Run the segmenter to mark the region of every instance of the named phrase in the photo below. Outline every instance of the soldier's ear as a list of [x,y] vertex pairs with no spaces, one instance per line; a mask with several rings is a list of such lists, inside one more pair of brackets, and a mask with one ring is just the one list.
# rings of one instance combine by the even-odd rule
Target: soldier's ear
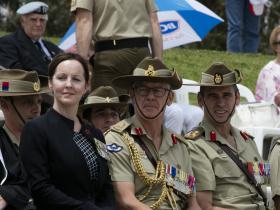
[[240,95],[239,91],[236,91],[235,94],[236,100],[235,104],[236,106],[240,104]]
[[167,104],[168,106],[172,104],[174,99],[174,93],[175,92],[171,91],[168,93],[168,97]]
[[52,82],[50,78],[49,78],[48,82],[48,86],[51,91],[52,89]]
[[199,106],[202,107],[204,106],[203,100],[203,96],[200,91],[197,96],[197,101]]

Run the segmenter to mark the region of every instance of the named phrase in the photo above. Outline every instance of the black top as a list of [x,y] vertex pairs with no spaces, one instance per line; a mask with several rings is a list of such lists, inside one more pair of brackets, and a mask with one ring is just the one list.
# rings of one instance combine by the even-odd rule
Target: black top
[[[27,172],[30,185],[35,204],[39,210],[72,210],[115,209],[114,204],[113,192],[106,161],[98,153],[98,159],[100,167],[100,172],[97,180],[91,180],[89,171],[85,160],[81,151],[73,140],[74,130],[74,122],[56,112],[55,110],[51,109],[46,114],[31,121],[26,124],[23,130],[21,138],[20,152],[22,157],[23,164]],[[82,124],[81,132],[91,143],[96,150],[96,146],[93,137],[105,143],[102,132],[88,125]]]
[[[28,204],[28,200],[31,198],[30,191],[27,184],[27,178],[21,163],[17,146],[13,143],[3,128],[1,126],[0,131],[0,146],[5,165],[7,172],[7,177],[3,184],[0,187],[0,194],[8,204],[5,210],[23,210]],[[3,174],[4,167],[1,162],[2,167],[1,168],[1,174]],[[3,180],[1,178],[0,182]]]
[[[50,60],[45,59],[41,52],[35,45],[31,39],[26,35],[24,31],[20,28],[14,33],[4,36],[0,38],[0,65],[6,68],[13,69],[17,68],[25,70],[33,70],[37,71],[41,75],[48,75],[48,65],[50,62]],[[48,50],[52,57],[63,51],[53,43],[43,40],[44,45]]]

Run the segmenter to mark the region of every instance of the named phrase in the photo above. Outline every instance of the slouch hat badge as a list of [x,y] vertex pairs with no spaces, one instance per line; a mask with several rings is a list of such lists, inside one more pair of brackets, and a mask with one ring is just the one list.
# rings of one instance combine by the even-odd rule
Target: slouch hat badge
[[34,91],[38,92],[39,90],[40,92],[40,83],[36,82],[33,84],[33,87]]
[[214,76],[214,83],[217,84],[222,84],[223,80],[223,76],[219,73],[215,73]]
[[146,75],[144,76],[155,76],[155,71],[153,66],[151,65],[149,65],[147,71],[146,69],[144,74]]

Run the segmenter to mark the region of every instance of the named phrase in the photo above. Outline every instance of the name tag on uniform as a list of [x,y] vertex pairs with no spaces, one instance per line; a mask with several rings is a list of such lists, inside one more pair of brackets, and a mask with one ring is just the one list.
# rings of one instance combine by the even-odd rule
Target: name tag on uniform
[[108,153],[106,144],[105,144],[97,139],[95,138],[94,137],[95,144],[98,152],[100,156],[107,160],[108,161],[110,161],[109,153]]

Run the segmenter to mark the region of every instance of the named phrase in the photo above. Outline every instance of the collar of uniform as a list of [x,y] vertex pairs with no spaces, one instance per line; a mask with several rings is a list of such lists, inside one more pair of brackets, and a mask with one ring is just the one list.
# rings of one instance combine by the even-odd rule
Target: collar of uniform
[[12,142],[18,146],[19,146],[19,141],[16,137],[6,125],[5,123],[3,126],[3,128],[9,137]]
[[161,155],[166,153],[169,149],[171,147],[174,145],[173,142],[172,137],[172,133],[168,131],[168,129],[163,126],[162,129],[163,129],[162,142],[159,153],[161,154]]
[[208,141],[212,141],[210,136],[210,132],[213,131],[216,133],[216,141],[219,141],[220,143],[228,145],[230,148],[239,153],[241,153],[244,149],[245,151],[246,146],[245,142],[239,140],[243,138],[238,130],[238,129],[235,128],[231,126],[231,130],[232,134],[235,138],[237,147],[237,150],[229,144],[225,138],[210,124],[212,123],[210,123],[205,120],[203,120],[201,124],[205,131],[205,140]]
[[[169,148],[173,146],[171,134],[172,133],[168,132],[168,128],[167,130],[163,125],[162,129],[163,129],[162,141],[159,152],[161,154],[167,153],[165,152],[168,151]],[[131,130],[131,135],[139,135],[136,132],[135,128],[141,128],[142,132],[142,135],[144,135],[148,137],[150,140],[150,138],[147,134],[147,133],[139,120],[135,114],[132,118],[131,116],[132,123]]]
[[131,135],[138,135],[136,131],[137,128],[140,128],[142,132],[141,131],[141,135],[147,135],[147,134],[144,128],[136,115],[135,115],[131,117],[132,124],[131,129]]
[[251,139],[246,141],[242,135],[241,136],[240,130],[234,127],[233,126],[231,130],[232,132],[232,133],[236,140],[238,154],[240,155],[243,151],[246,151],[246,148],[248,144],[249,143],[246,143],[251,141]]

